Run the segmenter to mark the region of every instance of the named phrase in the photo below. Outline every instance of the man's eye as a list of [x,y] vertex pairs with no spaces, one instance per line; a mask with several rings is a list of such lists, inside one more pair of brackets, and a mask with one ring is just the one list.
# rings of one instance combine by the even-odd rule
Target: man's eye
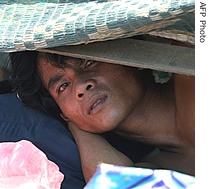
[[58,93],[62,92],[68,87],[70,83],[69,82],[65,82],[67,83],[63,83],[60,87],[59,86]]
[[94,60],[85,60],[84,65],[84,69],[88,68],[90,65],[94,63]]

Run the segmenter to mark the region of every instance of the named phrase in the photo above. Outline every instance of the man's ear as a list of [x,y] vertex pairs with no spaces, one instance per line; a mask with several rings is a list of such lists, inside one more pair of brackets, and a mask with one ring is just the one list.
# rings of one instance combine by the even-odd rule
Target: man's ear
[[63,120],[67,122],[70,122],[70,120],[67,116],[66,117],[64,113],[61,113],[60,115]]

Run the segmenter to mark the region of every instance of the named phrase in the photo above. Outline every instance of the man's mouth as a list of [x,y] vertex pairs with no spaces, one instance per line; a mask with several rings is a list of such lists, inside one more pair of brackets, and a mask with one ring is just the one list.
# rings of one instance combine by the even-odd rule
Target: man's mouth
[[90,108],[89,113],[89,114],[92,113],[96,113],[98,110],[99,112],[99,110],[104,102],[106,101],[107,97],[108,96],[103,96],[103,97],[98,99],[94,102]]

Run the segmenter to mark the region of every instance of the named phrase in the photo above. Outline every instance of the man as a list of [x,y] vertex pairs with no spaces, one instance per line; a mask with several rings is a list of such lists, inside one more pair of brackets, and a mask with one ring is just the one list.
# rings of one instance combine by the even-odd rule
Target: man
[[24,103],[32,107],[41,109],[51,114],[56,116],[60,115],[68,124],[71,131],[79,148],[83,171],[86,181],[88,181],[94,173],[98,163],[102,162],[128,166],[134,166],[134,163],[125,155],[114,148],[99,134],[105,132],[112,131],[127,138],[145,143],[160,149],[154,154],[142,159],[138,166],[145,166],[153,168],[160,168],[171,169],[182,172],[187,174],[194,175],[195,161],[194,128],[194,77],[176,74],[173,75],[170,81],[162,85],[155,83],[150,70],[139,70],[135,68],[89,60],[85,60],[53,54],[33,52],[21,52],[23,53],[12,54],[11,59],[13,67],[13,77],[14,85]]
[[[16,92],[12,92],[11,86],[8,80],[1,80],[0,85],[0,142],[16,142],[22,140],[26,140],[30,141],[46,154],[47,158],[52,161],[58,165],[60,170],[64,175],[64,179],[61,186],[62,189],[81,189],[86,185],[82,171],[79,153],[76,145],[71,133],[69,131],[66,123],[62,120],[56,119],[49,115],[40,111],[29,108],[24,105]],[[141,144],[137,144],[130,141],[125,140],[117,136],[110,133],[107,133],[105,136],[108,141],[115,147],[119,150],[128,155],[132,160],[136,162],[138,158],[143,156],[152,150],[152,148]],[[134,151],[136,145],[141,146],[141,148],[138,152]]]

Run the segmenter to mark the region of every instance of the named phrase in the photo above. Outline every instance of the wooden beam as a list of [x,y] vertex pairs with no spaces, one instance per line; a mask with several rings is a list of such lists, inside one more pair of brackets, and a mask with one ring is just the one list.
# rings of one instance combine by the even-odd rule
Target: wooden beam
[[176,46],[163,43],[158,43],[145,41],[141,40],[131,39],[119,39],[117,40],[107,41],[92,43],[84,45],[68,46],[64,46],[48,49],[41,49],[38,51],[46,52],[55,53],[63,55],[68,56],[79,58],[88,59],[110,63],[119,64],[136,67],[143,68],[147,68],[162,71],[168,72],[177,73],[188,75],[195,75],[195,49],[191,48]]

